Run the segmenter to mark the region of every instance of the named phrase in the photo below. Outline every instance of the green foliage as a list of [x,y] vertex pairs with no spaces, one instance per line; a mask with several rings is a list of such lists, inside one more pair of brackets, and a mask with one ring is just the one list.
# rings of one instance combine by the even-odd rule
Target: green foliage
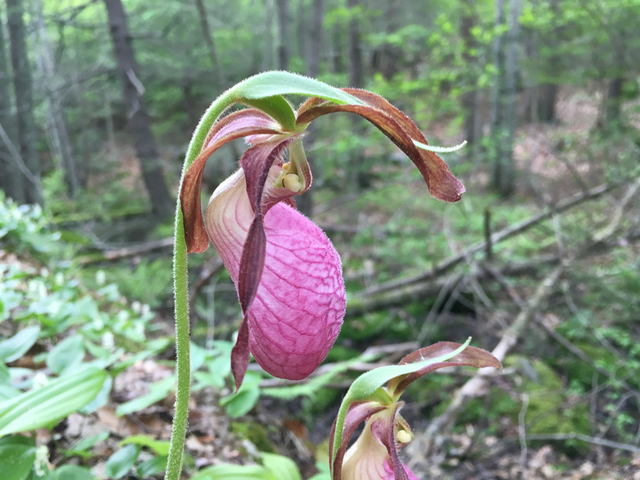
[[57,242],[60,238],[60,233],[47,231],[48,220],[40,206],[23,205],[18,206],[10,199],[5,198],[4,192],[0,191],[0,247],[17,253],[28,252],[40,259],[45,259],[61,247]]
[[294,462],[286,457],[270,453],[261,453],[261,459],[264,466],[246,466],[223,464],[210,467],[202,470],[190,479],[192,480],[224,480],[232,478],[240,480],[303,480]]

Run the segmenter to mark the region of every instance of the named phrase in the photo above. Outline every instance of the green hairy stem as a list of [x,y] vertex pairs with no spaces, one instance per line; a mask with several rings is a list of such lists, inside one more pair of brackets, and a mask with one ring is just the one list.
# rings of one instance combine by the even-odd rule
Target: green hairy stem
[[[179,193],[178,195],[175,220],[173,270],[174,280],[174,289],[176,332],[176,359],[177,387],[174,418],[165,480],[179,480],[182,468],[182,462],[187,425],[188,407],[190,392],[190,326],[189,321],[187,249]],[[230,90],[213,102],[200,121],[191,140],[186,156],[182,172],[182,179],[188,168],[198,155],[203,145],[209,130],[218,117],[234,100]]]

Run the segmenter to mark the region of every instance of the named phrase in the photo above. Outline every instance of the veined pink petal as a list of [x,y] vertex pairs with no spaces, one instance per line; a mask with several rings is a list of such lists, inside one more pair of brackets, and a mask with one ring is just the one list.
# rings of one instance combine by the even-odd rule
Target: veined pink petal
[[[246,314],[249,330],[251,351],[259,364],[268,372],[280,378],[299,379],[307,377],[322,361],[338,336],[346,306],[346,299],[339,256],[324,233],[311,221],[287,205],[279,203],[272,207],[264,217],[264,227],[267,243],[264,269],[256,295]],[[244,173],[240,169],[219,186],[212,196],[206,214],[206,229],[234,282],[238,286],[240,261],[248,230],[255,216],[247,194]],[[276,165],[271,168],[267,185],[272,184],[283,169]]]

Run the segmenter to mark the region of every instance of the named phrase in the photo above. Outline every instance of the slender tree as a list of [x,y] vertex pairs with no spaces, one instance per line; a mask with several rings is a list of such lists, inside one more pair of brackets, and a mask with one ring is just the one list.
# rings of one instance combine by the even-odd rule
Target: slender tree
[[195,0],[196,8],[197,8],[203,37],[208,49],[212,67],[214,68],[216,77],[218,84],[218,88],[223,89],[226,82],[225,77],[219,62],[212,30],[209,23],[206,9],[203,0]]
[[477,72],[476,57],[470,52],[478,47],[477,43],[472,32],[475,22],[476,17],[475,4],[474,0],[465,0],[461,3],[462,9],[460,24],[460,35],[463,41],[463,58],[465,62],[465,71],[469,72],[466,76],[465,81],[468,89],[463,94],[461,99],[465,114],[464,128],[465,140],[473,147],[468,150],[472,153],[474,149],[473,146],[476,140],[476,136],[478,115],[478,99],[479,93],[475,86],[475,81],[476,77],[473,72]]
[[[322,28],[324,16],[324,0],[312,0],[312,9],[310,18],[308,24],[308,37],[306,41],[306,74],[311,77],[318,77],[320,70],[320,63],[322,48]],[[299,210],[310,218],[312,216],[313,204],[312,190],[308,190],[303,196],[298,197],[297,204]],[[317,138],[317,130],[313,124],[308,127],[306,136],[304,140],[309,152],[313,145]],[[308,160],[312,166],[316,163],[312,155],[308,155]],[[318,172],[317,168],[314,169]]]
[[23,177],[18,164],[11,151],[11,142],[14,136],[12,135],[14,122],[12,117],[10,95],[11,75],[6,54],[3,17],[3,13],[0,9],[0,126],[3,130],[5,134],[0,140],[0,186],[4,191],[6,195],[20,204],[25,203],[25,195],[23,181]]
[[506,34],[496,36],[493,47],[493,59],[497,73],[492,94],[491,126],[492,132],[492,143],[490,152],[490,157],[492,161],[492,187],[502,196],[508,196],[513,192],[515,185],[515,169],[513,157],[513,147],[515,131],[517,124],[516,108],[517,104],[518,49],[519,33],[519,18],[521,7],[521,0],[509,0],[508,18],[505,18],[505,4],[503,0],[495,0],[495,23],[497,27],[507,22],[508,29]]
[[349,83],[351,87],[361,88],[364,83],[360,26],[358,16],[354,13],[359,4],[359,0],[347,0],[347,6],[351,12],[348,26],[349,60]]
[[31,69],[29,64],[24,19],[24,13],[22,0],[6,0],[7,14],[13,72],[13,79],[16,102],[16,121],[20,156],[23,164],[21,170],[27,180],[24,184],[25,202],[30,203],[42,203],[42,197],[39,179],[40,175],[40,168],[38,154],[36,148],[36,136],[34,116],[33,91]]
[[72,144],[69,136],[66,117],[59,89],[56,84],[55,64],[53,48],[45,25],[43,8],[43,4],[39,0],[37,7],[38,13],[37,26],[39,41],[36,51],[37,62],[43,78],[48,113],[47,118],[49,127],[48,129],[51,147],[63,169],[68,191],[71,196],[75,196],[80,188],[80,181]]
[[278,68],[281,70],[289,70],[290,52],[290,36],[289,32],[290,28],[290,17],[289,0],[276,0],[278,27]]
[[138,76],[138,69],[131,41],[131,36],[128,30],[125,11],[120,0],[104,0],[108,15],[110,31],[122,83],[129,124],[134,137],[137,155],[141,164],[144,182],[151,200],[154,217],[161,220],[170,216],[173,211],[173,203],[166,185],[158,157],[158,153],[155,138],[151,130],[148,112],[143,98],[144,87]]

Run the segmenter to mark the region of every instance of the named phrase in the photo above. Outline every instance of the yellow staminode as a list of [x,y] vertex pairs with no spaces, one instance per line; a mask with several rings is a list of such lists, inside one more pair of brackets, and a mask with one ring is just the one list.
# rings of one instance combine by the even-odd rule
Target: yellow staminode
[[290,190],[295,193],[299,192],[302,188],[302,185],[298,176],[298,175],[291,173],[287,173],[284,177],[282,181],[285,188]]
[[399,430],[396,434],[396,440],[400,443],[405,444],[410,442],[412,438],[411,434],[410,434],[405,430]]

